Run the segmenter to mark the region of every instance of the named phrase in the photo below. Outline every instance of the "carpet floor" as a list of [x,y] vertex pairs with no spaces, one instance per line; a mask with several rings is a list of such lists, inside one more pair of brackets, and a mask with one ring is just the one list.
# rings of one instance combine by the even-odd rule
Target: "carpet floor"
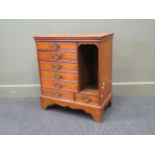
[[47,110],[41,110],[39,104],[39,98],[0,98],[0,134],[3,135],[55,135],[53,134],[60,135],[138,135],[155,134],[155,97],[113,97],[113,105],[105,110],[104,119],[103,123],[98,123],[93,120],[90,115],[82,111],[78,110],[73,110],[68,108],[64,108],[56,106],[52,107]]

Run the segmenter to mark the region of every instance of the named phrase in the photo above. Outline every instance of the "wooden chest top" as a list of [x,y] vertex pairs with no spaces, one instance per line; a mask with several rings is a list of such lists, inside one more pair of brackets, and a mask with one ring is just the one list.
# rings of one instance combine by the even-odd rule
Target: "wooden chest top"
[[113,33],[97,33],[95,34],[60,34],[44,35],[38,35],[34,36],[34,39],[39,41],[40,40],[100,40],[104,38],[111,37],[113,36]]

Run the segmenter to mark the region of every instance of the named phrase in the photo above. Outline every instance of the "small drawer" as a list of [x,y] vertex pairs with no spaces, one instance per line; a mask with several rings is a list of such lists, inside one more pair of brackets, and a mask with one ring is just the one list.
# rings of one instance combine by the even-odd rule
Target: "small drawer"
[[77,61],[77,54],[75,53],[69,53],[55,52],[38,52],[39,59],[51,60],[56,61]]
[[92,95],[86,95],[78,93],[76,95],[76,101],[88,104],[94,104],[98,105],[98,96]]
[[41,70],[46,70],[61,71],[72,71],[77,72],[77,67],[78,69],[77,64],[73,63],[60,63],[52,62],[40,61],[40,66]]
[[59,89],[73,91],[77,91],[78,90],[78,86],[76,82],[68,82],[55,80],[45,79],[41,79],[42,86],[47,87],[49,87]]
[[76,51],[77,47],[75,43],[64,43],[50,42],[36,42],[36,46],[38,50],[50,50],[54,51],[59,50],[72,50]]
[[74,99],[73,93],[65,91],[62,91],[54,89],[43,87],[42,88],[42,94],[45,95],[55,97],[60,99],[60,98],[72,100]]
[[57,80],[62,80],[77,81],[78,79],[78,75],[75,73],[66,73],[56,72],[46,71],[42,70],[41,73],[41,77],[44,78],[49,78]]

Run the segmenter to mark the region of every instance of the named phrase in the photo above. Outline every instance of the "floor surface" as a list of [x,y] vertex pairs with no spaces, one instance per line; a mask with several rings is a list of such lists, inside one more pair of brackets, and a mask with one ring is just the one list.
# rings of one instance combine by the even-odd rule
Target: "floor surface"
[[98,123],[93,120],[90,115],[83,112],[79,110],[72,110],[68,108],[56,107],[52,107],[47,110],[41,110],[39,104],[39,98],[0,98],[0,134],[3,135],[47,135],[51,134],[70,135],[105,135],[128,135],[135,134],[133,135],[142,134],[155,134],[155,97],[138,97],[114,97],[112,107],[106,109],[104,117],[104,122]]

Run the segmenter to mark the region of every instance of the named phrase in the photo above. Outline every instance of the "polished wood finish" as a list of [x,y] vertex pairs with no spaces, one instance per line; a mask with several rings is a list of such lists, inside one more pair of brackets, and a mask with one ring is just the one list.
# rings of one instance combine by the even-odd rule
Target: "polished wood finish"
[[75,99],[76,97],[76,101],[77,101],[88,104],[94,104],[98,105],[98,95],[96,96],[91,94],[91,95],[79,93],[77,93]]
[[92,115],[93,119],[99,122],[103,120],[103,115],[105,107],[112,104],[112,90],[111,86],[112,74],[112,40],[113,34],[72,34],[68,35],[59,35],[39,36],[35,36],[36,45],[40,70],[41,92],[41,108],[46,109],[50,105],[54,105],[54,104],[75,109],[80,109]]
[[56,42],[37,42],[36,45],[38,50],[54,50],[52,51],[59,50],[65,50],[63,49],[67,50],[65,49],[70,50],[75,50],[76,48],[76,44],[74,43],[62,43],[60,44]]
[[48,87],[57,88],[65,90],[78,91],[78,84],[75,82],[68,82],[61,80],[56,80],[46,79],[42,78],[41,81],[42,86]]
[[75,63],[63,63],[57,62],[43,61],[39,61],[40,65],[40,69],[42,70],[46,70],[59,71],[65,72],[66,71],[73,72],[77,72],[77,64]]
[[70,81],[78,81],[78,77],[77,73],[62,72],[56,71],[54,72],[53,70],[53,72],[45,70],[41,70],[40,73],[42,78],[47,78],[60,80],[64,80],[67,81],[65,80]]
[[77,54],[75,53],[69,53],[55,52],[40,52],[38,53],[39,59],[49,60],[58,61],[67,61],[71,60],[72,61],[77,62]]
[[62,98],[72,100],[74,99],[74,94],[72,92],[59,90],[45,87],[42,87],[42,94],[45,95],[54,97],[58,99],[61,97]]
[[104,40],[108,40],[112,38],[111,37],[114,35],[111,33],[102,33],[98,34],[59,34],[51,35],[39,36],[39,35],[34,37],[35,40],[37,40],[37,42],[42,41],[53,41],[60,42],[58,41],[66,42],[71,41],[69,42],[78,41],[84,41],[93,42],[95,43],[99,41],[99,42]]

